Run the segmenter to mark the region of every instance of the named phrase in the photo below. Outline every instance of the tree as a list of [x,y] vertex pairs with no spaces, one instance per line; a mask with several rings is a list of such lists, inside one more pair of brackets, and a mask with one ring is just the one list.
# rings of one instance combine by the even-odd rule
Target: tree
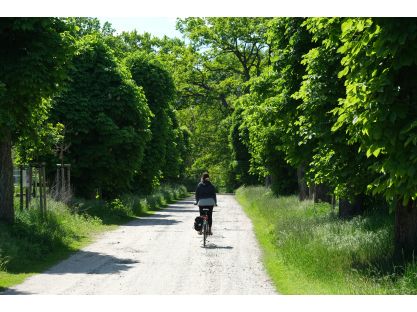
[[[332,132],[332,127],[338,118],[332,112],[338,105],[339,99],[346,97],[343,77],[339,78],[338,74],[343,68],[341,64],[342,55],[337,51],[342,44],[340,39],[341,33],[342,18],[309,18],[303,23],[312,35],[312,39],[317,45],[304,55],[302,62],[306,67],[306,75],[304,75],[300,90],[294,96],[302,101],[298,108],[299,117],[296,122],[302,142],[308,147],[312,156],[306,175],[308,182],[316,187],[315,200],[319,197],[316,191],[323,190],[328,193],[331,191],[339,197],[339,216],[346,217],[359,213],[363,210],[363,205],[360,201],[366,192],[366,187],[373,177],[368,169],[370,162],[364,154],[358,153],[358,143],[350,144],[344,126]],[[325,199],[329,202],[329,196],[322,193],[321,200]]]
[[224,117],[223,112],[219,110],[217,106],[204,106],[200,105],[184,109],[178,111],[178,118],[191,134],[190,137],[190,165],[187,169],[187,176],[192,179],[193,187],[196,182],[204,171],[209,171],[211,176],[212,181],[218,188],[225,189],[228,187],[227,180],[228,167],[230,166],[230,150],[228,138],[230,127],[230,119]]
[[269,50],[268,57],[270,66],[266,66],[261,75],[251,80],[249,85],[253,90],[251,96],[243,105],[245,117],[248,121],[249,133],[248,143],[251,147],[251,152],[254,156],[253,165],[259,169],[264,170],[269,173],[275,172],[276,174],[280,171],[274,169],[274,162],[279,169],[284,164],[277,156],[281,154],[290,165],[297,169],[300,199],[308,198],[308,190],[304,175],[304,171],[311,159],[311,154],[307,147],[301,139],[299,129],[296,123],[299,116],[298,107],[302,102],[293,95],[298,91],[302,78],[305,73],[305,67],[301,63],[302,58],[313,46],[310,34],[303,25],[304,18],[275,18],[268,21],[267,39]]
[[152,134],[152,138],[145,148],[145,155],[143,164],[138,173],[136,179],[137,187],[145,193],[150,193],[155,186],[157,186],[162,178],[162,171],[166,163],[167,147],[168,141],[175,139],[170,135],[173,135],[171,121],[168,114],[170,108],[169,103],[173,100],[174,94],[174,85],[171,76],[152,55],[142,52],[137,52],[130,55],[126,58],[125,62],[131,73],[133,78],[137,85],[143,88],[145,94],[150,108],[154,116],[152,119],[150,129]]
[[185,173],[188,157],[190,151],[189,146],[189,131],[185,128],[180,128],[177,119],[175,110],[171,107],[167,111],[169,120],[168,135],[168,139],[165,146],[166,147],[165,158],[165,163],[162,169],[162,174],[165,181],[178,182],[180,179],[185,177]]
[[276,109],[273,107],[276,91],[274,88],[277,76],[272,67],[265,69],[262,75],[251,79],[250,84],[250,93],[242,97],[239,102],[239,107],[243,108],[243,121],[242,125],[248,129],[247,145],[250,153],[250,171],[254,172],[258,175],[265,178],[266,185],[271,187],[272,191],[277,195],[295,194],[298,189],[296,171],[285,160],[285,155],[279,146],[282,144],[281,138],[278,134]]
[[417,95],[415,86],[417,82],[417,61],[415,54],[417,47],[417,18],[358,18],[348,19],[342,25],[342,37],[343,46],[339,49],[343,55],[341,77],[346,77],[346,97],[336,111],[338,118],[335,129],[345,126],[351,142],[359,144],[360,152],[365,154],[374,163],[369,167],[377,176],[367,187],[374,194],[383,194],[395,209],[396,216],[395,229],[395,239],[396,255],[412,256],[417,249],[417,173],[416,169],[417,139]]
[[228,121],[232,127],[229,132],[233,150],[232,166],[226,168],[232,184],[235,177],[239,179],[238,184],[252,184],[259,179],[248,172],[250,158],[246,144],[245,146],[247,132],[240,125],[241,118],[239,114],[240,110],[234,112],[234,101],[250,91],[246,84],[252,76],[260,75],[262,68],[268,61],[268,46],[265,39],[267,18],[188,18],[177,22],[177,28],[190,39],[192,47],[201,55],[201,65],[193,67],[193,84],[197,86],[202,94],[206,94],[211,103],[220,103],[226,110],[224,120],[231,116],[232,120]]
[[56,92],[65,76],[66,63],[71,49],[71,38],[68,33],[69,28],[62,19],[54,18],[0,18],[0,38],[2,45],[0,52],[0,58],[2,62],[0,69],[0,183],[0,218],[12,223],[14,219],[13,196],[13,173],[11,153],[12,142],[30,130],[30,119],[42,105],[42,100],[51,96]]
[[54,100],[52,119],[65,125],[66,131],[66,143],[72,143],[65,159],[72,165],[72,181],[74,182],[76,194],[90,198],[94,196],[97,190],[105,197],[111,197],[129,190],[135,173],[141,166],[144,154],[145,145],[150,139],[149,125],[151,114],[145,95],[132,79],[129,71],[118,63],[111,50],[99,34],[83,36],[77,43],[77,50],[73,58],[68,85]]
[[87,35],[96,34],[100,34],[104,36],[113,36],[115,29],[113,29],[110,23],[106,21],[102,27],[99,18],[83,17],[71,17],[66,19],[67,24],[72,25],[72,33],[75,37],[80,38]]

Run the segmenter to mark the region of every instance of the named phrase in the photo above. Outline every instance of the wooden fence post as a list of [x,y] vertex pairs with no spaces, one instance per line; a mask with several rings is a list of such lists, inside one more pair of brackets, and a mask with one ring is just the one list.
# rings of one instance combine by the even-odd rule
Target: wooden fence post
[[23,167],[24,166],[20,165],[19,170],[19,176],[20,192],[20,209],[22,212],[24,203],[23,200]]
[[45,163],[42,163],[42,173],[43,179],[42,177],[43,183],[43,196],[44,204],[43,206],[45,214],[46,216],[46,207],[47,209],[46,204],[46,176]]
[[32,198],[32,193],[33,175],[32,167],[33,166],[29,165],[28,170],[29,170],[28,174],[28,178],[27,195],[27,199],[26,206],[27,210],[29,208],[29,204]]
[[43,205],[42,190],[42,186],[41,188],[42,182],[42,178],[41,171],[39,163],[37,166],[38,172],[38,178],[39,196],[40,210],[43,217],[44,217],[43,210]]

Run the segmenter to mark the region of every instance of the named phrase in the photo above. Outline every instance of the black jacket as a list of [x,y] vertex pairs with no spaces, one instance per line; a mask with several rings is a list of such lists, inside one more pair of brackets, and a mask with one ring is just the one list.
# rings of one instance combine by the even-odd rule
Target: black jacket
[[215,188],[211,183],[210,181],[205,181],[207,182],[200,182],[197,187],[195,194],[196,201],[197,203],[200,199],[207,198],[213,198],[216,203],[217,203]]

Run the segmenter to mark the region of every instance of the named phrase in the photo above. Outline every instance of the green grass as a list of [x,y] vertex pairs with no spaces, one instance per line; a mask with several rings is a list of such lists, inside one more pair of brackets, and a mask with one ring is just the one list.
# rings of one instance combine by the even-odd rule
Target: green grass
[[348,221],[338,220],[329,204],[315,204],[310,201],[300,202],[296,196],[276,197],[264,187],[248,187],[238,189],[236,195],[248,216],[252,219],[256,235],[263,250],[263,257],[266,269],[274,282],[278,291],[284,294],[417,294],[417,264],[413,262],[404,264],[395,264],[391,259],[393,248],[393,217],[374,210],[365,216],[356,217]]
[[27,277],[45,270],[54,264],[66,258],[71,254],[91,242],[98,233],[114,229],[119,225],[127,222],[137,217],[151,214],[164,206],[188,195],[184,186],[163,186],[151,195],[143,196],[128,194],[107,202],[103,201],[75,199],[68,205],[48,199],[47,205],[48,209],[47,217],[43,219],[39,211],[38,203],[33,201],[29,210],[20,211],[18,200],[15,204],[16,208],[16,222],[12,225],[0,223],[0,291],[24,281]]

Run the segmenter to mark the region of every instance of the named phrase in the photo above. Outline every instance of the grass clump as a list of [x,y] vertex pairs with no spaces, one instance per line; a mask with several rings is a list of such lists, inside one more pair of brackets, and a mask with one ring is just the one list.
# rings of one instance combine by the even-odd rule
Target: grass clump
[[64,204],[48,199],[47,204],[48,212],[44,219],[35,203],[27,210],[16,210],[16,218],[14,224],[10,224],[0,223],[0,290],[6,287],[13,285],[22,281],[29,276],[42,271],[57,261],[63,259],[86,243],[91,239],[93,234],[106,229],[99,218],[93,216],[73,213],[69,207]]
[[395,264],[391,259],[393,252],[393,216],[382,213],[375,210],[364,216],[359,216],[347,221],[339,220],[329,204],[315,204],[311,201],[300,202],[296,196],[276,197],[265,187],[245,187],[237,190],[236,195],[248,215],[253,221],[256,235],[263,249],[266,267],[279,292],[287,294],[417,294],[417,264],[410,263]]

